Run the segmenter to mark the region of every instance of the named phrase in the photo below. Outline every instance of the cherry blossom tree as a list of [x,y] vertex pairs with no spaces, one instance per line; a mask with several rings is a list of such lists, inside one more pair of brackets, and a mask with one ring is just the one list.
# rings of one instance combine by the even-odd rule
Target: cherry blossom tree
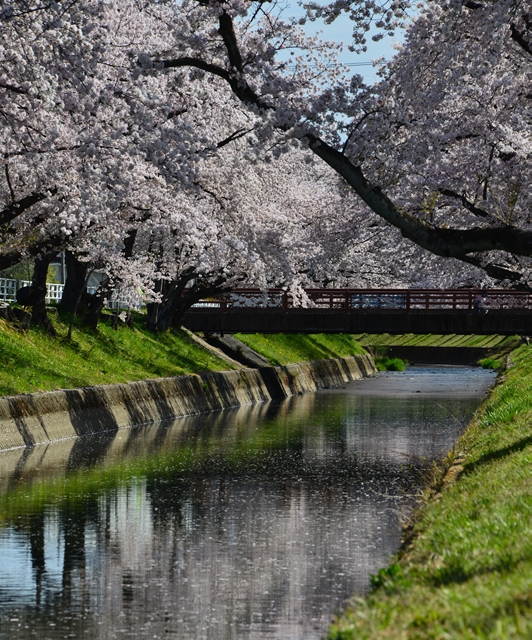
[[[198,300],[244,285],[263,288],[283,286],[295,289],[308,280],[305,273],[309,255],[317,256],[326,237],[312,239],[301,232],[309,222],[318,220],[322,210],[323,200],[317,198],[309,186],[315,175],[303,160],[304,153],[294,151],[273,162],[257,155],[256,151],[246,152],[251,140],[243,139],[214,152],[199,163],[196,193],[182,193],[178,204],[174,198],[163,207],[159,205],[138,231],[134,251],[136,259],[156,262],[158,277],[151,286],[153,301],[148,307],[149,325],[152,330],[163,330],[179,321],[184,312]],[[328,204],[330,208],[341,204],[341,197],[332,202],[328,184]]]
[[[530,77],[531,71],[530,2],[521,0],[425,2],[407,33],[405,44],[392,64],[383,71],[383,81],[371,89],[363,86],[360,77],[348,78],[330,61],[331,48],[304,37],[293,22],[285,22],[261,4],[238,1],[208,3],[186,1],[175,5],[176,16],[191,16],[201,29],[180,36],[162,52],[146,50],[138,59],[148,74],[191,67],[221,78],[242,103],[264,119],[263,134],[302,142],[344,178],[371,210],[400,230],[403,236],[439,256],[454,257],[484,269],[491,276],[527,285],[532,242],[530,215]],[[344,10],[361,17],[355,31],[355,45],[360,44],[371,22],[364,18],[378,3],[361,1],[336,3],[327,9],[310,8],[333,19]],[[391,3],[378,26],[392,29],[394,20],[401,20],[407,3]],[[294,50],[304,51],[289,65],[279,59],[279,51]]]
[[[86,271],[97,268],[109,276],[99,298],[100,307],[111,294],[111,286],[119,285],[120,295],[141,289],[148,299],[159,297],[161,282],[170,282],[177,272],[191,274],[181,284],[196,282],[210,269],[212,274],[227,270],[219,246],[220,224],[204,208],[205,195],[198,182],[197,163],[238,137],[249,127],[249,117],[244,117],[243,129],[232,129],[235,118],[228,119],[223,112],[232,109],[237,100],[220,102],[217,86],[189,78],[142,74],[135,64],[140,45],[158,47],[171,38],[168,29],[164,30],[164,6],[154,16],[140,12],[138,3],[126,0],[109,6],[98,2],[62,3],[18,2],[1,8],[0,91],[3,102],[1,129],[4,166],[0,194],[3,208],[0,217],[0,268],[19,261],[23,254],[36,255],[63,247],[77,254]],[[222,266],[207,263],[207,247],[216,246]],[[75,292],[66,298],[74,308],[78,296]],[[193,266],[187,254],[197,257],[199,268]],[[157,248],[156,236],[164,232],[161,245]]]
[[150,77],[129,73],[141,45],[154,40],[159,45],[166,37],[159,22],[139,14],[136,2],[126,0],[113,6],[94,1],[53,3],[21,0],[8,5],[2,2],[0,14],[0,130],[4,164],[0,193],[3,208],[0,217],[3,261],[11,259],[8,248],[38,250],[43,246],[63,243],[70,238],[105,228],[111,235],[124,218],[123,211],[133,209],[160,177],[185,189],[193,182],[197,152],[206,146],[206,134],[200,135],[181,117],[196,99],[190,90],[177,88],[175,79]]
[[[409,281],[408,270],[432,254],[461,261],[467,268],[449,267],[446,282],[464,281],[473,266],[498,279],[529,284],[532,231],[530,227],[530,0],[425,2],[408,28],[405,43],[376,86],[369,87],[336,62],[338,46],[306,35],[298,21],[284,18],[276,3],[118,0],[114,2],[18,0],[0,3],[0,142],[4,163],[0,178],[0,269],[31,255],[41,259],[64,247],[86,273],[96,267],[108,276],[94,309],[114,295],[142,295],[150,305],[150,327],[159,331],[178,321],[184,309],[202,296],[242,284],[297,287],[307,284],[381,284]],[[358,1],[308,6],[309,18],[337,19],[347,13],[353,20],[353,49],[361,49],[373,25],[384,34],[407,23],[410,2]],[[400,242],[398,233],[416,244]],[[431,259],[435,274],[441,263]]]
[[405,211],[410,213],[432,233],[444,234],[461,228],[475,241],[475,250],[460,249],[459,259],[483,268],[494,278],[516,280],[525,285],[530,279],[530,158],[532,138],[530,124],[530,82],[532,67],[528,43],[527,2],[484,3],[480,2],[429,3],[409,30],[404,45],[385,73],[377,94],[365,105],[364,116],[350,130],[344,152]]

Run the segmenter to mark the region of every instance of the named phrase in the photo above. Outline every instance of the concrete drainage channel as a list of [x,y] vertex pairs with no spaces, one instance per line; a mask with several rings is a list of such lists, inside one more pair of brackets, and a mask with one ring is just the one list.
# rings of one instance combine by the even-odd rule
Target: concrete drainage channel
[[0,398],[0,450],[10,449],[132,427],[189,415],[195,415],[314,391],[324,387],[333,387],[377,373],[374,363],[370,355],[359,355],[345,358],[321,360],[275,367],[243,368],[235,371],[213,372],[169,378],[30,394]]

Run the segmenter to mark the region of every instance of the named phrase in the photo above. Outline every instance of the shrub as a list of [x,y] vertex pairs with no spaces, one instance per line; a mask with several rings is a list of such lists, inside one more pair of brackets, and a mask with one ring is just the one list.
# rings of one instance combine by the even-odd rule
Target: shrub
[[375,360],[376,367],[380,371],[403,371],[406,369],[407,361],[397,358],[380,357]]
[[494,357],[489,357],[482,359],[477,363],[483,368],[488,369],[492,369],[496,370],[500,368],[501,366],[501,360],[498,359]]

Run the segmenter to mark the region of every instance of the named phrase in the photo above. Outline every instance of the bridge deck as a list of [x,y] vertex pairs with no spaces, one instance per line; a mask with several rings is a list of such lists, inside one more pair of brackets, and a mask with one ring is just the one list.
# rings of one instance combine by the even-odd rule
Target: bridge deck
[[307,289],[302,299],[296,300],[289,292],[279,289],[264,291],[253,289],[240,289],[216,298],[203,301],[185,314],[183,324],[193,331],[239,333],[400,333],[532,335],[532,293],[497,289],[488,290],[470,289],[463,290],[331,289]]
[[532,314],[525,310],[493,310],[486,314],[476,314],[461,310],[415,310],[408,313],[399,310],[350,310],[346,312],[341,310],[313,309],[291,309],[284,312],[274,309],[230,309],[226,311],[214,308],[197,308],[187,311],[182,322],[189,330],[210,333],[371,333],[380,334],[384,333],[397,334],[409,333],[428,334],[471,334],[532,335]]

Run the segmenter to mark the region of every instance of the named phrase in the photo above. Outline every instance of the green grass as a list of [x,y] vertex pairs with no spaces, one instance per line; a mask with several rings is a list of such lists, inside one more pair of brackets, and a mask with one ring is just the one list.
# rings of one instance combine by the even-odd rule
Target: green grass
[[[216,371],[230,369],[229,365],[193,341],[182,331],[171,331],[155,335],[145,330],[145,317],[139,313],[135,318],[135,329],[131,330],[123,325],[113,330],[109,317],[100,323],[96,332],[76,325],[71,342],[67,340],[68,318],[53,320],[58,336],[51,339],[44,330],[31,329],[27,332],[19,332],[0,318],[0,396],[131,381],[189,374],[207,370]],[[275,364],[279,364],[366,353],[349,335],[301,335],[237,336]]]
[[178,331],[154,335],[143,329],[143,317],[138,315],[134,331],[122,325],[115,331],[108,322],[102,322],[96,331],[75,328],[72,341],[66,339],[68,325],[54,321],[58,336],[52,339],[43,331],[34,328],[25,333],[20,333],[4,321],[0,319],[0,396],[24,393],[122,382],[187,374],[205,370],[222,370],[230,368],[227,363],[217,358],[194,342],[183,332]]
[[375,359],[375,365],[379,371],[404,371],[406,368],[407,362],[399,358],[390,358],[386,357],[379,357]]
[[[354,601],[345,614],[332,625],[328,640],[370,639],[489,639],[532,638],[532,348],[523,345],[511,354],[511,364],[477,414],[427,491],[406,542],[394,562],[372,579],[376,588],[368,598]],[[444,472],[454,460],[445,478]]]
[[352,356],[367,353],[351,335],[345,334],[235,334],[235,337],[268,359],[272,365],[281,365],[305,361]]
[[479,360],[478,364],[482,367],[488,369],[492,369],[497,370],[501,368],[503,364],[503,361],[501,357],[495,357],[489,356],[489,357]]
[[464,335],[452,334],[446,335],[434,334],[401,334],[397,335],[385,334],[378,335],[377,334],[358,334],[351,336],[363,346],[421,346],[444,347],[471,347],[494,348],[516,348],[521,342],[521,338],[517,336],[485,335]]

